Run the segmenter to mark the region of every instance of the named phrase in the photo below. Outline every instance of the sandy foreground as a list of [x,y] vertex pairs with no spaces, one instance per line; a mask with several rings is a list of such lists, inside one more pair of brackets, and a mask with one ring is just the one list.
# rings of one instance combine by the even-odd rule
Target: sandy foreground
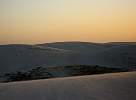
[[136,72],[127,72],[125,73],[120,73],[108,74],[98,75],[84,76],[78,77],[62,78],[50,79],[31,81],[20,82],[6,83],[0,83],[0,100],[136,100]]

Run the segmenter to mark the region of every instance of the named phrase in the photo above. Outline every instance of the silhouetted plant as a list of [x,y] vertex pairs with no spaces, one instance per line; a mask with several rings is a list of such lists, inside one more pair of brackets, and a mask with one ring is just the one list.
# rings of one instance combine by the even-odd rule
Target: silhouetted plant
[[[29,80],[44,79],[56,77],[72,76],[90,75],[95,74],[100,74],[107,73],[118,72],[125,71],[127,70],[123,70],[120,68],[121,69],[117,68],[112,68],[104,67],[96,65],[93,66],[89,65],[74,65],[72,66],[67,66],[55,67],[45,68],[41,67],[37,67],[28,71],[24,72],[20,72],[10,73],[5,74],[5,76],[8,82],[13,81],[20,81]],[[50,73],[56,73],[58,74],[53,75]],[[65,73],[61,75],[57,75],[60,73]],[[66,74],[65,72],[66,70]]]
[[9,73],[5,74],[5,76],[7,79],[7,81],[17,81],[30,80],[39,79],[50,78],[53,76],[51,74],[47,72],[44,68],[41,67],[37,67],[37,68],[31,70],[27,72],[19,72],[21,71],[13,73]]

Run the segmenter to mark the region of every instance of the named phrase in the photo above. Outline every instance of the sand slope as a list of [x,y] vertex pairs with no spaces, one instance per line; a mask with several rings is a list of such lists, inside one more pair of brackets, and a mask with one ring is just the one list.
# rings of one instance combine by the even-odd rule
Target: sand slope
[[29,81],[23,82],[5,83],[7,84],[0,83],[0,100],[136,100],[136,72],[128,72],[126,73],[107,74],[99,75],[86,76],[67,78],[60,78],[45,80]]
[[29,70],[39,66],[46,67],[64,66],[69,65],[97,65],[111,67],[131,67],[136,66],[136,43],[104,43],[106,44],[98,43],[76,42],[60,42],[58,43],[51,43],[36,45],[26,45],[18,44],[4,45],[0,45],[0,75],[4,73],[20,71],[25,70]]

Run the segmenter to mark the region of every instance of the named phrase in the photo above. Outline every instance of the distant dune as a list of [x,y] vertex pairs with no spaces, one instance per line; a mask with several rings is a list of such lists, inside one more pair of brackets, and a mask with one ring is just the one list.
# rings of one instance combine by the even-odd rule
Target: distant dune
[[57,66],[76,65],[97,65],[111,67],[131,67],[136,66],[136,43],[132,42],[133,43],[124,42],[99,43],[79,42],[57,42],[55,43],[51,43],[32,45],[23,45],[19,44],[3,45],[0,46],[0,73],[8,72],[12,72],[16,71],[25,70],[31,69],[38,66],[46,67]]
[[128,72],[126,73],[106,74],[100,75],[84,76],[78,77],[60,78],[46,80],[28,81],[21,82],[5,83],[0,83],[0,100],[136,100],[136,72]]

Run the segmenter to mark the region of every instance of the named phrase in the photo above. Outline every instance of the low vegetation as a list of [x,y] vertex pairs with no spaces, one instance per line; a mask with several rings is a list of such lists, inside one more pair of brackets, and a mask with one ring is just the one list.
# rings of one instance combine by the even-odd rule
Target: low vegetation
[[99,66],[95,65],[97,66],[91,66],[87,65],[89,66],[83,65],[72,65],[74,66],[53,67],[46,68],[40,67],[35,68],[31,70],[23,72],[24,71],[20,71],[13,73],[6,73],[4,76],[4,77],[6,80],[5,82],[19,81],[30,80],[45,79],[52,78],[61,77],[76,76],[88,75],[99,74],[108,73],[119,72],[126,71],[118,68],[111,68]]

